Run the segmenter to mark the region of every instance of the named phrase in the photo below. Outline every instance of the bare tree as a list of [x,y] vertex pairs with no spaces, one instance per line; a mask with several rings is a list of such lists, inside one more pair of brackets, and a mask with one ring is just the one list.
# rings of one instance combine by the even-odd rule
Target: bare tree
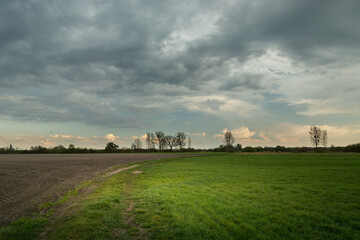
[[145,141],[147,145],[147,148],[150,149],[151,149],[150,134],[151,133],[146,133],[145,136]]
[[176,145],[176,138],[171,136],[166,136],[165,138],[167,146],[169,147],[172,152],[173,147],[177,146]]
[[235,141],[235,139],[232,133],[230,132],[226,132],[224,135],[224,143],[225,143],[227,148],[232,148]]
[[314,126],[312,127],[311,127],[309,132],[310,136],[310,140],[313,145],[317,148],[320,142],[322,135],[322,130],[318,127]]
[[137,137],[134,141],[134,143],[133,143],[131,148],[135,150],[141,149],[142,147],[142,143],[140,139],[138,138]]
[[166,147],[166,143],[165,134],[163,132],[159,131],[155,133],[156,135],[157,143],[159,147],[160,152],[161,151]]
[[175,137],[176,141],[176,145],[179,146],[180,150],[183,150],[181,149],[185,146],[186,138],[186,134],[183,132],[178,132]]
[[191,149],[191,144],[192,142],[191,137],[188,137],[188,149]]
[[153,133],[146,133],[145,139],[147,146],[148,149],[154,149],[155,147],[155,137]]
[[326,148],[328,144],[328,139],[327,130],[322,130],[321,138],[320,141],[324,148]]

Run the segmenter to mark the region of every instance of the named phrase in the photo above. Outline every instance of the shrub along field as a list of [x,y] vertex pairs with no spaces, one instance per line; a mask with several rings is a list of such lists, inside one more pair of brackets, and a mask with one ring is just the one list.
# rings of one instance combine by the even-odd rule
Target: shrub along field
[[183,157],[143,162],[137,167],[120,172],[110,177],[103,177],[86,184],[84,189],[76,188],[77,194],[72,193],[65,204],[52,210],[53,214],[41,215],[32,219],[23,219],[0,230],[0,238],[5,239],[28,239],[32,238],[45,239],[360,239],[360,154],[211,154],[198,157]]

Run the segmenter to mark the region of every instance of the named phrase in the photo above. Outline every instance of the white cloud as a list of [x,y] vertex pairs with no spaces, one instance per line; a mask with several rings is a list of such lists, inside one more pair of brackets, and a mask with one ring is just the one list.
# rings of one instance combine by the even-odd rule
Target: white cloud
[[301,99],[297,102],[296,103],[292,103],[291,105],[302,104],[306,104],[307,108],[307,110],[298,112],[298,114],[304,115],[307,116],[326,115],[331,114],[355,114],[359,113],[360,109],[359,107],[352,105],[347,104],[345,103],[340,99],[333,98],[331,99],[323,99],[325,100],[317,99]]
[[244,127],[241,127],[229,130],[226,128],[222,130],[222,134],[217,134],[212,136],[219,139],[224,138],[225,133],[230,131],[233,135],[235,139],[235,143],[237,144],[237,143],[249,145],[263,145],[270,144],[271,142],[270,138],[268,137],[264,131],[258,131],[260,132],[252,131],[247,127],[243,126]]
[[115,140],[119,138],[119,136],[116,136],[112,134],[107,134],[105,137],[106,140],[110,142],[114,142]]
[[206,133],[204,132],[202,133],[186,133],[187,135],[192,136],[200,136],[205,137],[206,135]]
[[[209,95],[207,96],[185,96],[178,100],[174,100],[175,104],[181,104],[187,109],[191,111],[201,112],[208,113],[215,115],[221,118],[225,118],[229,116],[237,115],[243,117],[251,117],[255,112],[259,110],[259,106],[257,106],[249,102],[221,95]],[[210,104],[215,101],[217,102],[216,107],[211,107],[213,106],[206,104],[211,100]]]
[[240,127],[235,129],[229,130],[226,128],[222,130],[222,133],[224,134],[217,134],[213,136],[216,137],[223,137],[225,133],[230,131],[233,135],[235,139],[249,139],[254,136],[256,132],[254,131],[250,131],[248,127]]
[[[245,139],[253,137],[255,135],[255,131],[250,131],[248,127],[239,127],[241,128],[232,129],[231,131],[236,139],[238,138],[239,139]],[[226,132],[227,130],[228,129],[224,129],[223,132]]]
[[304,145],[306,146],[308,144],[305,144],[308,138],[308,133],[310,126],[306,126],[293,124],[283,123],[284,124],[279,124],[275,126],[271,129],[267,131],[267,135],[271,136],[273,146],[274,145],[299,146]]
[[[359,79],[360,69],[358,66],[349,65],[341,66],[331,64],[328,66],[315,66],[309,69],[302,69],[295,74],[293,74],[278,82],[278,88],[270,90],[273,92],[281,95],[278,100],[286,102],[291,106],[299,106],[306,109],[298,111],[298,114],[313,117],[311,116],[335,114],[358,115],[360,111],[360,83]],[[285,71],[295,72],[292,67],[283,69]]]

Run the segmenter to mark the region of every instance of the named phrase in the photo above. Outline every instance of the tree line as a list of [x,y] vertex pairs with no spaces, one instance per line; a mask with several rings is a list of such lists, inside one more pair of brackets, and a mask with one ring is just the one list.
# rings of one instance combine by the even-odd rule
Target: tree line
[[[191,138],[187,136],[185,132],[179,132],[173,136],[169,135],[165,135],[165,133],[161,131],[158,131],[154,133],[149,132],[145,134],[145,139],[144,137],[145,145],[145,149],[143,148],[143,144],[140,138],[136,138],[129,148],[133,151],[140,151],[144,150],[151,151],[163,151],[167,150],[172,151],[177,148],[179,151],[183,151],[187,141],[188,145],[187,150],[191,149]],[[112,142],[106,144],[105,151],[116,151],[120,148],[118,145]]]
[[279,145],[274,147],[266,146],[247,146],[240,149],[241,148],[236,148],[236,146],[234,146],[234,150],[230,150],[230,151],[224,146],[226,145],[221,145],[215,148],[205,150],[211,152],[245,152],[249,153],[254,152],[280,152],[303,153],[321,153],[344,152],[356,152],[360,153],[360,143],[356,144],[352,144],[345,146],[336,146],[332,145],[326,148],[321,148],[305,147],[287,147]]
[[[140,138],[136,138],[129,148],[124,147],[120,149],[118,145],[112,142],[107,143],[104,149],[96,149],[80,147],[75,147],[75,144],[70,144],[67,148],[62,145],[47,148],[42,146],[32,146],[30,149],[22,150],[15,148],[10,144],[10,147],[0,148],[0,154],[19,153],[103,153],[110,152],[123,153],[140,152],[177,151],[193,151],[216,152],[360,152],[360,143],[348,145],[344,147],[331,145],[330,147],[327,147],[328,143],[328,135],[326,130],[322,130],[320,127],[312,126],[309,131],[310,141],[315,148],[309,147],[287,147],[279,145],[275,147],[261,147],[263,146],[254,147],[248,146],[244,148],[239,143],[235,145],[235,138],[231,131],[225,132],[223,140],[224,143],[215,148],[205,149],[195,149],[191,147],[192,142],[190,137],[187,137],[185,132],[179,132],[173,136],[169,135],[165,135],[161,130],[154,133],[146,132],[144,140],[145,147],[143,147],[143,143]],[[186,142],[187,144],[187,148],[185,148]],[[321,148],[318,146],[324,146]]]
[[[287,147],[279,145],[275,147],[261,146],[252,147],[252,146],[241,147],[241,144],[235,144],[231,150],[229,150],[224,143],[215,148],[206,149],[182,148],[184,152],[238,152],[286,152],[301,153],[314,152],[318,153],[331,152],[360,152],[360,143],[343,146],[336,146],[332,145],[326,148],[300,147]],[[148,149],[144,148],[136,150],[129,148],[121,148],[114,150],[109,151],[104,149],[96,149],[80,147],[65,147],[61,145],[56,146],[47,148],[42,146],[34,146],[29,149],[22,150],[18,149],[0,148],[0,154],[31,154],[62,153],[66,154],[71,153],[105,153],[112,152],[116,153],[151,152],[159,152],[159,149]],[[170,149],[165,149],[164,152],[170,152]]]

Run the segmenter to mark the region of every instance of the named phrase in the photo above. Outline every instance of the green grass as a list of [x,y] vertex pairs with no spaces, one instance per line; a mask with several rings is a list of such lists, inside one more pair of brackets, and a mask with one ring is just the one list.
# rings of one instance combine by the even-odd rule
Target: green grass
[[148,228],[149,236],[154,239],[315,239],[355,239],[360,237],[360,155],[330,154],[270,154],[268,155],[237,155],[213,156],[172,161],[149,168],[145,172],[137,181],[134,194],[138,208],[144,209],[143,213],[137,215],[138,220]]
[[14,222],[10,225],[5,227],[0,228],[0,239],[8,240],[12,239],[17,240],[24,240],[35,239],[39,234],[45,227],[47,223],[47,219],[43,217],[34,217],[32,218],[22,218]]
[[[63,211],[56,219],[46,223],[48,230],[40,239],[193,239],[360,239],[360,154],[212,154],[208,156],[180,158],[145,162],[139,167],[121,172],[104,181],[94,183],[97,187],[93,193],[80,195],[73,206]],[[20,229],[13,228],[12,235],[7,235],[7,239],[18,239],[12,237]],[[142,174],[131,174],[136,170],[142,170]]]
[[126,180],[122,174],[119,174],[99,184],[101,185],[93,192],[89,195],[85,195],[78,202],[63,213],[63,216],[52,222],[50,230],[47,234],[46,239],[110,239],[115,234],[115,230],[122,225],[122,214],[121,210],[125,208],[125,195],[123,193],[126,188]]

